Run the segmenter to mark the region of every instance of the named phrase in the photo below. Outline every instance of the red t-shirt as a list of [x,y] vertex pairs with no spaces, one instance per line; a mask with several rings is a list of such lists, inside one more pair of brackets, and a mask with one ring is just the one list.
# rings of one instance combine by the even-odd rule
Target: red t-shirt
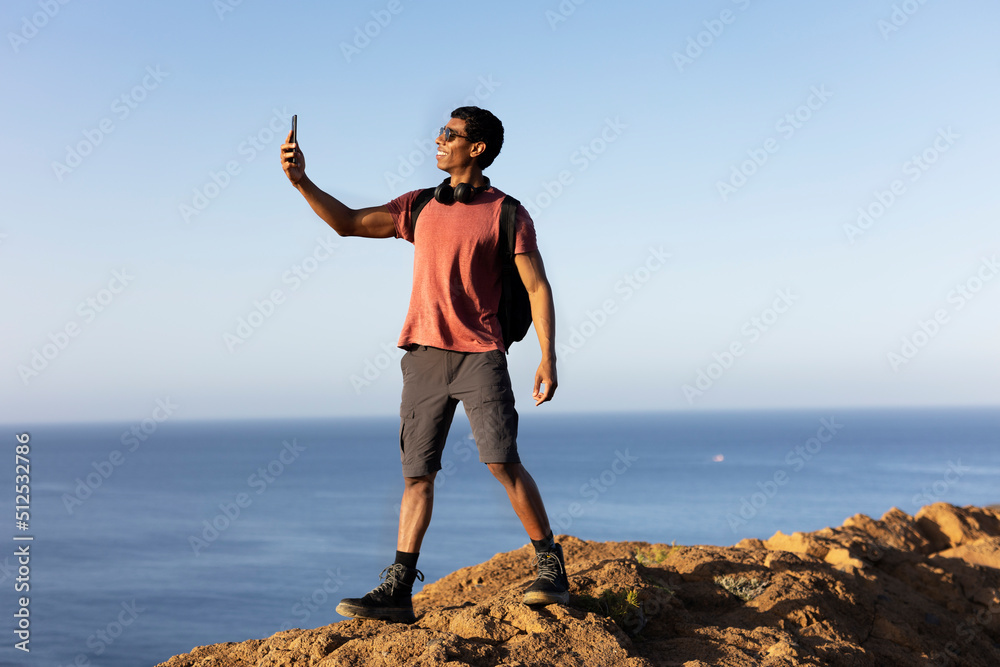
[[[472,203],[444,205],[431,198],[418,217],[415,235],[410,215],[413,202],[420,191],[411,191],[389,202],[387,207],[394,220],[397,237],[413,243],[415,248],[412,292],[408,311],[398,343],[402,349],[417,344],[464,352],[481,352],[495,349],[505,350],[497,314],[501,292],[501,261],[499,255],[499,216],[504,193],[492,187],[478,195]],[[526,253],[537,249],[533,222],[523,206],[518,206],[515,222],[515,254]]]

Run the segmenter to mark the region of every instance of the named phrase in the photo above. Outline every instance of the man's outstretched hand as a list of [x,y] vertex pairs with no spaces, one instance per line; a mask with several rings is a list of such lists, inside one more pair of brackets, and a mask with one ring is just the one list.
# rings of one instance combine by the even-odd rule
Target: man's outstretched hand
[[293,184],[297,184],[305,176],[305,161],[303,153],[299,149],[297,143],[289,143],[292,134],[290,130],[285,142],[281,147],[281,162],[286,175]]
[[536,401],[537,406],[552,399],[558,385],[555,362],[549,359],[543,359],[536,372],[534,383],[533,397]]

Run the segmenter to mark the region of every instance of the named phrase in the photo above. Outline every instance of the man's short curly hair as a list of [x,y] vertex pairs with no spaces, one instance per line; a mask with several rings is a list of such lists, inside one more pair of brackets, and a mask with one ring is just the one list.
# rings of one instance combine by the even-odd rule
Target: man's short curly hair
[[504,133],[501,121],[490,111],[473,106],[458,107],[451,113],[451,117],[465,121],[465,132],[470,142],[483,142],[487,145],[485,151],[478,156],[478,164],[481,170],[489,167],[500,152],[503,143]]

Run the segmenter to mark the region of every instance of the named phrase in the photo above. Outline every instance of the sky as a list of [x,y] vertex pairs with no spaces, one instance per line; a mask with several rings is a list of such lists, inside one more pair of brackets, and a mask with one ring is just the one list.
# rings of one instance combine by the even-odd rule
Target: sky
[[372,206],[440,181],[430,144],[452,109],[469,103],[490,109],[505,123],[504,149],[485,175],[530,210],[555,298],[559,387],[553,402],[536,408],[529,395],[540,352],[533,331],[509,353],[511,373],[521,410],[561,412],[997,405],[1000,314],[1000,199],[995,162],[1000,151],[1000,49],[995,38],[1000,6],[987,0],[808,3],[729,0],[693,3],[601,2],[418,3],[406,0],[343,3],[206,1],[163,3],[10,0],[0,9],[3,147],[0,231],[0,423],[136,420],[169,411],[177,419],[394,415],[401,385],[397,340],[410,295],[413,247],[404,241],[339,238],[311,210],[280,169],[279,148],[295,113],[309,177],[350,207]]

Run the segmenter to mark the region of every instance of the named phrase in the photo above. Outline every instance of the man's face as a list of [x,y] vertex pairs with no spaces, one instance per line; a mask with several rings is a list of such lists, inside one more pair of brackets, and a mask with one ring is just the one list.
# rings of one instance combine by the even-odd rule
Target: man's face
[[449,140],[445,141],[443,132],[437,137],[436,142],[438,147],[437,156],[437,165],[439,169],[449,172],[453,169],[464,169],[471,165],[484,146],[481,142],[473,143],[468,140],[465,129],[466,123],[463,119],[451,118],[446,126],[451,130],[452,134]]

